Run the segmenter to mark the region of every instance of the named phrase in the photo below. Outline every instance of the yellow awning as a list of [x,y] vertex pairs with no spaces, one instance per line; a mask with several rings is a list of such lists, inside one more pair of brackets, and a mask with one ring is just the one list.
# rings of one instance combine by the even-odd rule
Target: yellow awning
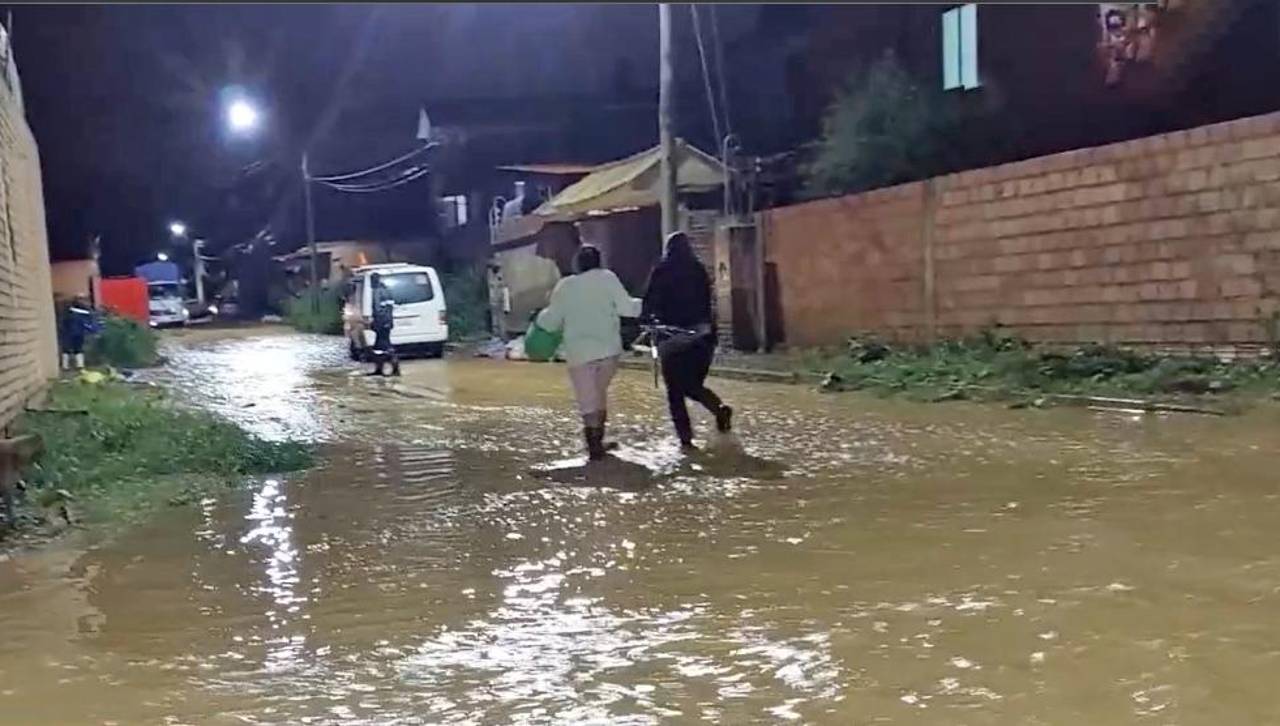
[[[659,201],[660,147],[655,147],[630,157],[598,166],[587,176],[566,188],[535,210],[534,214],[563,221],[629,209],[657,206]],[[677,189],[682,192],[702,192],[714,190],[723,184],[723,168],[716,158],[678,139],[675,150],[677,163]]]

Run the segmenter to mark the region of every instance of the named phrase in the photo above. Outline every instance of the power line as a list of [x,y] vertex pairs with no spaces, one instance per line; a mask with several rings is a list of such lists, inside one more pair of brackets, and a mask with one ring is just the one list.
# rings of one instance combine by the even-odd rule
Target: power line
[[710,77],[710,73],[701,30],[697,4],[689,4],[699,56],[706,95],[711,117],[717,148],[721,145],[723,137]]
[[713,3],[710,7],[712,42],[716,60],[715,64],[720,93],[720,106],[724,120],[724,129],[727,136],[733,134],[730,118],[730,114],[727,87],[725,80],[723,51],[718,28],[718,7]]
[[403,155],[388,161],[363,170],[341,174],[321,176],[310,176],[311,181],[322,182],[341,182],[376,173],[388,169],[409,159],[416,155],[439,145],[438,142],[430,142],[414,149]]
[[314,178],[312,180],[324,186],[341,192],[352,193],[368,193],[386,191],[420,179],[430,173],[430,167],[413,167],[398,178],[372,184],[362,185],[341,184]]

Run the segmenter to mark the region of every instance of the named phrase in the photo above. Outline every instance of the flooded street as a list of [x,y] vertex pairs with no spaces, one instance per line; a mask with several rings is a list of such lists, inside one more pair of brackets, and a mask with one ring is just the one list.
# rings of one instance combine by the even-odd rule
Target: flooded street
[[287,333],[219,340],[170,340],[170,368],[152,374],[185,404],[209,407],[267,437],[301,437],[326,442],[322,466],[303,475],[254,481],[237,493],[176,509],[84,554],[49,550],[0,563],[0,722],[18,724],[634,724],[678,723],[953,724],[1280,724],[1280,629],[1279,415],[1272,407],[1240,418],[1136,415],[1078,410],[1010,411],[987,405],[928,405],[712,379],[713,386],[738,409],[742,448],[680,457],[648,373],[624,371],[613,389],[611,436],[626,445],[600,472],[566,477],[538,470],[579,452],[579,433],[562,367],[472,360],[413,361],[394,385],[357,376],[340,341]]

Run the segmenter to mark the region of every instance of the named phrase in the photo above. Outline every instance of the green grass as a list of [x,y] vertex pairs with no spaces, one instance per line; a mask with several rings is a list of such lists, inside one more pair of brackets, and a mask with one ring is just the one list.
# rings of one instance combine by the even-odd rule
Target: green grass
[[799,367],[808,371],[834,374],[833,387],[928,399],[967,397],[1011,398],[1038,393],[1111,396],[1176,397],[1216,395],[1225,393],[1266,394],[1280,391],[1280,366],[1268,360],[1229,363],[1207,357],[1166,357],[1100,345],[1082,347],[1071,351],[1037,349],[1016,338],[1001,337],[989,331],[973,339],[941,342],[930,346],[895,346],[867,337],[852,338],[846,350],[809,351],[799,357]]
[[139,388],[114,382],[100,384],[66,381],[54,385],[47,408],[60,412],[35,411],[24,414],[18,425],[21,432],[41,434],[46,450],[25,475],[30,501],[46,504],[58,498],[58,489],[75,496],[75,509],[91,521],[105,523],[132,518],[163,502],[182,503],[216,489],[237,483],[247,476],[300,470],[312,464],[312,449],[306,445],[265,441],[212,414],[176,407],[156,389]]
[[313,306],[310,288],[305,289],[296,297],[290,297],[285,302],[285,321],[298,331],[331,335],[338,335],[344,332],[341,313],[342,287],[336,285],[329,288],[322,288],[319,294],[318,306]]
[[155,365],[159,359],[157,352],[157,335],[150,327],[142,325],[132,320],[108,314],[100,331],[89,339],[86,349],[86,361],[93,366],[109,366],[117,368],[139,368]]

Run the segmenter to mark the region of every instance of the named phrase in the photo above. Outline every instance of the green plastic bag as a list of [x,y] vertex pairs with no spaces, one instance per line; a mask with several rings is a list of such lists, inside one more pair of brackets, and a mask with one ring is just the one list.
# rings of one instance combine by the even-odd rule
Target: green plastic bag
[[563,336],[561,332],[554,332],[543,329],[535,321],[530,323],[524,339],[525,353],[529,360],[540,362],[551,361],[560,347]]

